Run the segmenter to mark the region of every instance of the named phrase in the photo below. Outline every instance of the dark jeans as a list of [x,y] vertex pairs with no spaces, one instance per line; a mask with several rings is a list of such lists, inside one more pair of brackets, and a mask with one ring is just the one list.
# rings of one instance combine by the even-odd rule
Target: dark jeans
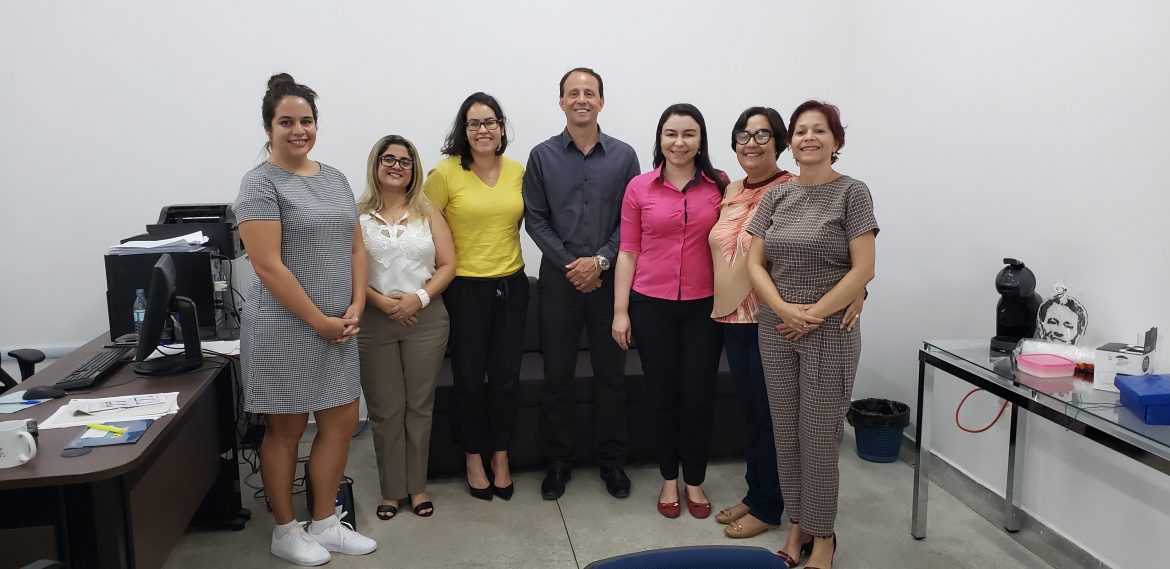
[[772,424],[758,341],[758,324],[721,324],[729,367],[746,420],[747,445],[745,450],[747,493],[742,502],[749,507],[749,512],[762,522],[777,525],[782,521],[783,503],[779,482]]
[[712,297],[683,301],[657,299],[631,291],[629,309],[633,336],[638,347],[644,373],[654,390],[654,415],[655,441],[661,475],[667,480],[678,479],[680,461],[684,482],[689,485],[699,485],[703,483],[710,452],[714,389],[723,339],[718,325],[711,319]]
[[591,293],[578,292],[565,277],[565,272],[546,260],[541,263],[538,290],[540,330],[545,377],[541,410],[541,453],[550,466],[570,468],[574,462],[575,430],[575,416],[574,385],[582,328],[588,333],[593,378],[590,383],[593,397],[593,445],[596,461],[602,468],[620,468],[624,465],[628,444],[625,404],[626,400],[624,373],[626,355],[612,338],[613,292],[612,273],[603,274],[603,285]]
[[479,454],[509,450],[516,422],[518,383],[529,289],[528,279],[522,270],[512,275],[496,279],[456,277],[443,294],[450,321],[449,350],[452,366],[454,389],[454,403],[451,418],[457,446],[467,453]]

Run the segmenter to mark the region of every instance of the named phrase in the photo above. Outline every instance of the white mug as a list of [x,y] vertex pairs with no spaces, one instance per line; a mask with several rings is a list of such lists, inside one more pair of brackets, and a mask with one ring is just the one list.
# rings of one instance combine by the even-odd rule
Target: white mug
[[28,431],[28,423],[24,420],[0,422],[0,468],[8,468],[17,466],[27,463],[36,456],[36,441]]

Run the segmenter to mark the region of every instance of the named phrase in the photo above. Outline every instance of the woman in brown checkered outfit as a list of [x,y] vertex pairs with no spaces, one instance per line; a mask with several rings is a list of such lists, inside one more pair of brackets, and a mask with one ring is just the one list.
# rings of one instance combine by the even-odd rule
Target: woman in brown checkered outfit
[[837,544],[834,527],[838,498],[838,448],[860,353],[859,314],[845,321],[845,309],[874,276],[875,240],[878,230],[867,185],[835,171],[832,166],[844,144],[844,130],[836,106],[809,100],[795,110],[789,124],[788,141],[801,174],[765,194],[747,231],[754,236],[749,254],[749,268],[755,290],[763,302],[759,314],[760,349],[773,424],[780,483],[790,524],[785,547],[777,552],[791,568],[807,553],[809,569],[830,568]]

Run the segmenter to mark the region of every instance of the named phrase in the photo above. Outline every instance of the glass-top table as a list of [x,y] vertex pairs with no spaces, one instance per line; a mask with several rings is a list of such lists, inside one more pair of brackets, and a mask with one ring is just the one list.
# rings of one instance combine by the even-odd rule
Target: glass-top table
[[1121,405],[1117,393],[1093,389],[1092,381],[1077,377],[1038,378],[1016,370],[1011,354],[990,351],[988,339],[975,340],[927,340],[919,352],[919,376],[916,433],[912,535],[919,540],[925,537],[927,508],[930,443],[934,371],[941,370],[1003,399],[1011,403],[1007,479],[1004,507],[1004,528],[1014,532],[1020,528],[1020,516],[1017,506],[1023,462],[1016,452],[1023,448],[1027,414],[1036,415],[1170,475],[1170,426],[1147,425]]

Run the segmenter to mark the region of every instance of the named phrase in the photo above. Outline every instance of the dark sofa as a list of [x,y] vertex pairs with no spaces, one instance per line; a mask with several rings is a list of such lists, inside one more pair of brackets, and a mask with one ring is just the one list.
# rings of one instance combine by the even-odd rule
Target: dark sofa
[[[540,454],[540,409],[543,379],[543,363],[541,358],[536,278],[530,277],[530,291],[519,385],[519,406],[514,440],[510,455],[510,465],[514,471],[541,469],[545,467]],[[651,462],[655,460],[651,419],[652,406],[651,387],[643,374],[636,347],[627,354],[626,370],[627,413],[630,444],[628,463]],[[452,391],[452,376],[449,358],[445,359],[436,381],[436,389],[429,469],[431,475],[464,475],[464,455],[454,444],[451,425]],[[744,445],[744,419],[724,357],[721,361],[715,393],[711,456],[742,456]],[[587,338],[583,333],[578,359],[575,387],[577,442],[577,462],[582,465],[592,463],[591,423],[592,395],[589,383],[592,377]]]

